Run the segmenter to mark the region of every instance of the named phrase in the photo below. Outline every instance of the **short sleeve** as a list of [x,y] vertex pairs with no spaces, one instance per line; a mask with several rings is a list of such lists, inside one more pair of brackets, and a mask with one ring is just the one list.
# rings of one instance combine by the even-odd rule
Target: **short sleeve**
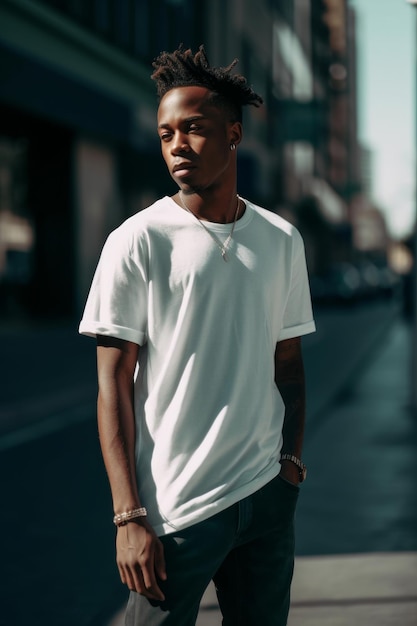
[[283,326],[279,336],[280,341],[311,333],[315,331],[307,269],[306,263],[304,246],[302,238],[298,230],[294,229],[293,234],[294,239],[292,253],[290,286],[283,318]]
[[124,230],[118,229],[111,234],[104,245],[92,283],[79,329],[80,333],[89,336],[105,335],[115,337],[143,345],[146,341],[147,331],[148,285],[146,267],[146,253],[138,242],[134,247],[131,242],[131,238]]

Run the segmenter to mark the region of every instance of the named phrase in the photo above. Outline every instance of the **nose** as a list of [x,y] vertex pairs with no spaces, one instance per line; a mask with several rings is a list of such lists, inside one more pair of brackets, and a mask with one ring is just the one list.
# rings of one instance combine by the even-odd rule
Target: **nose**
[[171,142],[171,150],[172,154],[179,154],[190,151],[190,148],[187,139],[187,135],[182,132],[176,132]]

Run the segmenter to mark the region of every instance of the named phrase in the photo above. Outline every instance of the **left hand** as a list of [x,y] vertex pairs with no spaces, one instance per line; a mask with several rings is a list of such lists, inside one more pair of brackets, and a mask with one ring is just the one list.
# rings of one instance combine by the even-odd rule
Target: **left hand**
[[286,460],[281,460],[281,467],[280,476],[284,479],[293,484],[297,486],[300,484],[299,475],[299,469],[295,464],[290,461]]
[[144,517],[137,520],[133,520],[122,526],[118,526],[116,539],[117,561],[121,580],[131,590],[153,600],[162,601],[166,598],[159,586],[158,581],[167,579],[163,547],[161,542],[150,525]]

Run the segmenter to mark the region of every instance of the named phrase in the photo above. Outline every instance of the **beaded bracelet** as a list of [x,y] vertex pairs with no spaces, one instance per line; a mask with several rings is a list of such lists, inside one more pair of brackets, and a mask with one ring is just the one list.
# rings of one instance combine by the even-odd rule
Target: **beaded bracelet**
[[136,519],[140,517],[147,517],[147,511],[145,507],[139,507],[141,508],[134,509],[114,515],[113,522],[116,526],[121,526],[126,524],[130,521]]

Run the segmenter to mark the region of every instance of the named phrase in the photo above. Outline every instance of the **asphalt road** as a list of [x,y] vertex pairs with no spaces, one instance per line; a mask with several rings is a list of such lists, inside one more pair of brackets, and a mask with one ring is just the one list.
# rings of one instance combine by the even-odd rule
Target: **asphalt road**
[[118,581],[114,564],[113,542],[114,536],[107,482],[101,459],[94,420],[92,419],[39,439],[34,443],[23,444],[2,453],[0,459],[2,514],[0,518],[0,532],[2,539],[2,556],[0,602],[0,625],[6,626],[102,626],[125,598],[124,590]]
[[410,370],[412,342],[410,328],[403,322],[397,320],[380,330],[380,337],[372,351],[372,357],[367,358],[346,387],[342,386],[334,401],[309,422],[304,451],[305,461],[312,469],[302,490],[297,512],[297,554],[302,555],[321,555],[382,552],[417,552],[417,485],[415,478],[417,471],[417,410],[410,405],[412,379]]
[[[109,491],[100,453],[92,404],[85,404],[87,390],[93,391],[94,361],[90,343],[80,365],[77,349],[66,351],[65,386],[58,367],[53,367],[45,378],[45,368],[31,368],[28,397],[33,403],[24,411],[21,395],[16,397],[16,376],[8,375],[15,389],[3,394],[3,412],[8,428],[0,439],[0,474],[2,478],[3,513],[0,519],[0,530],[3,540],[2,557],[0,626],[103,626],[127,596],[119,582],[114,562],[112,512]],[[368,428],[371,441],[372,425],[367,427],[363,412],[352,423],[344,413],[331,411],[331,398],[347,397],[364,364],[383,347],[385,337],[397,327],[393,310],[385,303],[346,311],[323,312],[317,317],[319,333],[304,340],[309,398],[309,414],[306,438],[306,461],[315,469],[305,486],[299,508],[298,554],[326,554],[378,549],[416,549],[414,533],[405,527],[387,542],[384,529],[391,516],[407,517],[403,498],[414,494],[401,492],[401,497],[395,497],[401,484],[401,447],[397,455],[398,473],[393,477],[388,464],[384,467],[377,444],[373,452],[355,445],[364,428]],[[26,341],[28,358],[50,363],[46,355],[55,354],[64,339],[45,335],[32,352]],[[366,503],[379,506],[383,522],[378,532]],[[391,489],[377,492],[381,481]],[[18,361],[18,348],[8,348]],[[415,521],[414,509],[408,516],[410,524]],[[389,426],[389,412],[385,411],[384,418]],[[42,396],[47,410],[42,413]],[[81,395],[76,381],[83,387]],[[388,439],[393,433],[386,429]],[[73,345],[70,332],[67,339]]]

